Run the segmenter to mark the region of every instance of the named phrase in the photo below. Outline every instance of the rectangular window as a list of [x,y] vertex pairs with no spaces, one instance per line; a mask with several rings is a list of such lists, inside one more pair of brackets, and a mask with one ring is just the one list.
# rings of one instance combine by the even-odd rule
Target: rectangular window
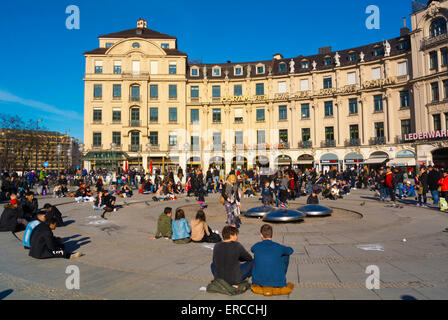
[[334,63],[333,62],[332,58],[328,57],[327,59],[326,57],[324,61],[325,65],[326,66],[330,66]]
[[308,103],[304,104],[301,104],[301,118],[304,119],[309,119],[310,117],[310,108]]
[[235,131],[235,144],[238,145],[242,145],[244,144],[243,139],[243,131]]
[[279,120],[287,120],[287,106],[279,106]]
[[430,70],[432,70],[437,69],[438,65],[438,61],[437,52],[435,51],[433,51],[429,53],[430,65]]
[[257,74],[261,74],[264,73],[264,67],[262,66],[257,66],[257,70],[256,68],[257,72]]
[[241,108],[238,108],[234,109],[234,122],[243,122],[243,109]]
[[332,88],[332,79],[331,77],[327,77],[323,79],[323,88],[326,89]]
[[118,99],[121,98],[121,84],[114,84],[113,87],[113,97],[114,99]]
[[352,53],[349,55],[349,59],[352,63],[353,62],[357,61],[357,55],[356,53]]
[[199,86],[191,86],[190,88],[191,98],[199,98]]
[[150,64],[150,70],[151,74],[158,74],[158,61],[151,61]]
[[279,140],[280,144],[284,143],[288,143],[288,130],[286,129],[283,129],[279,130]]
[[257,108],[256,111],[256,120],[259,121],[265,121],[265,109],[263,108]]
[[112,47],[114,43],[107,42],[106,44],[106,48],[108,48]]
[[102,85],[100,84],[95,84],[94,87],[94,99],[101,99],[102,97]]
[[350,139],[353,140],[358,140],[359,138],[359,130],[358,125],[350,125],[349,129],[350,135]]
[[266,143],[265,136],[265,131],[263,130],[257,130],[257,144],[264,144]]
[[112,139],[112,143],[113,143],[117,146],[121,146],[121,132],[113,132]]
[[175,122],[173,123],[177,122],[177,108],[169,108],[169,122]]
[[406,108],[410,107],[410,102],[409,91],[401,91],[400,94],[400,108]]
[[114,74],[121,74],[122,70],[122,62],[120,61],[114,61]]
[[374,56],[380,56],[384,55],[384,51],[383,48],[376,48],[374,51]]
[[102,110],[100,109],[94,109],[93,112],[93,121],[96,122],[101,122],[102,120]]
[[199,121],[199,109],[191,109],[190,111],[190,115],[191,123],[198,123]]
[[234,96],[242,96],[242,85],[234,85]]
[[402,62],[398,64],[398,76],[403,76],[408,74],[407,66],[407,62],[405,61],[406,62]]
[[285,63],[281,63],[279,66],[279,71],[282,72],[286,72],[286,64]]
[[112,122],[116,123],[120,123],[121,121],[121,110],[119,109],[114,109],[112,115]]
[[169,74],[176,74],[177,72],[177,66],[175,62],[170,62],[169,65]]
[[212,97],[215,98],[219,98],[221,97],[221,93],[220,86],[212,86]]
[[140,147],[140,134],[141,133],[133,131],[135,132],[131,132],[131,151],[139,151]]
[[150,99],[158,99],[158,85],[150,85]]
[[132,61],[132,72],[134,76],[138,76],[140,73],[140,61]]
[[200,141],[199,136],[191,136],[190,140],[191,146],[191,150],[197,151],[200,150]]
[[165,49],[169,49],[169,43],[162,43],[161,46],[161,48]]
[[383,96],[381,95],[375,95],[374,98],[374,112],[382,112],[383,110]]
[[442,130],[441,129],[441,114],[434,114],[433,117],[434,131]]
[[379,138],[383,138],[384,136],[384,123],[382,122],[377,122],[374,124],[375,130],[375,137]]
[[406,120],[401,120],[401,131],[403,138],[405,134],[410,134],[411,132],[411,120],[409,119],[404,119]]
[[382,78],[381,75],[381,67],[377,67],[379,68],[372,68],[372,80],[377,80]]
[[103,73],[103,61],[95,61],[95,72],[96,74],[100,74]]
[[444,67],[448,65],[448,48],[442,48],[441,51],[442,66]]
[[221,75],[221,71],[220,68],[213,68],[213,76],[219,76]]
[[301,67],[304,69],[308,69],[309,65],[308,61],[304,61],[301,63]]
[[256,86],[256,95],[264,95],[264,84],[262,83],[257,83]]
[[131,101],[140,101],[140,87],[138,86],[131,86]]
[[309,141],[311,137],[310,136],[310,128],[302,128],[302,142],[304,142]]
[[282,81],[283,82],[278,82],[278,93],[286,93],[287,91],[286,82]]
[[439,95],[439,86],[438,82],[433,82],[435,83],[431,83],[431,90],[432,102],[436,102],[440,100]]
[[242,75],[242,68],[240,67],[236,67],[234,70],[234,74],[237,75]]
[[94,132],[93,135],[93,146],[96,147],[101,147],[102,145],[101,132]]
[[177,85],[169,85],[169,99],[177,99]]
[[448,99],[448,78],[447,80],[443,80],[443,87],[444,95],[444,99]]
[[158,132],[156,131],[152,131],[151,133],[150,131],[149,138],[149,143],[153,146],[158,146]]
[[170,133],[169,136],[169,146],[176,146],[177,144],[177,135],[174,133]]
[[347,84],[350,85],[355,85],[357,83],[356,78],[356,72],[349,72],[347,75]]
[[199,74],[198,70],[199,71],[197,68],[192,68],[191,71],[191,76],[198,76]]
[[159,122],[158,121],[158,108],[153,107],[151,108],[150,109],[150,122],[155,123]]
[[351,98],[353,99],[349,99],[349,114],[353,115],[354,114],[358,114],[358,102],[356,98]]
[[212,121],[215,123],[221,123],[221,109],[213,109],[212,114]]
[[220,150],[222,149],[221,134],[220,132],[214,132],[213,135],[213,150]]
[[325,117],[329,117],[333,116],[333,102],[331,101],[326,101],[324,105],[325,109]]
[[334,127],[325,127],[325,137],[326,141],[334,141]]
[[300,81],[300,91],[308,91],[309,89],[309,80],[307,79],[303,79],[301,80]]

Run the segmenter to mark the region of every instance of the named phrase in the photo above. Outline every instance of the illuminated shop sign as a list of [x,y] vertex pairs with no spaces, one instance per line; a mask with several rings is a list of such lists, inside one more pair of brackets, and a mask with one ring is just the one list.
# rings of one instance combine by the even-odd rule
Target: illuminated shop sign
[[436,131],[425,132],[415,133],[405,134],[404,136],[404,140],[407,141],[424,140],[442,138],[447,138],[447,135],[448,131],[446,130],[438,130]]

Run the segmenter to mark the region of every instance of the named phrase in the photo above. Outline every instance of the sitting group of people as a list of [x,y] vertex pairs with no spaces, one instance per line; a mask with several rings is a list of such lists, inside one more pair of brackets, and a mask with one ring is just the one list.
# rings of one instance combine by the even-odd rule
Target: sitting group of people
[[80,252],[71,253],[65,247],[61,238],[55,237],[53,232],[56,228],[64,225],[61,212],[56,207],[48,203],[44,205],[43,209],[39,210],[37,199],[34,198],[34,193],[30,191],[26,195],[25,199],[19,202],[15,194],[11,194],[9,203],[4,205],[4,210],[0,218],[0,231],[18,232],[24,230],[24,233],[22,242],[25,249],[29,250],[29,256],[39,259],[54,258],[61,258],[72,259],[81,256]]
[[175,244],[183,244],[193,242],[202,243],[200,242],[215,243],[220,242],[221,238],[217,232],[215,232],[207,225],[205,213],[203,210],[198,210],[195,219],[192,221],[190,226],[187,221],[183,209],[178,208],[175,213],[174,221],[172,218],[172,208],[167,206],[159,217],[157,225],[157,231],[154,237],[150,238],[153,240],[161,238],[171,239]]

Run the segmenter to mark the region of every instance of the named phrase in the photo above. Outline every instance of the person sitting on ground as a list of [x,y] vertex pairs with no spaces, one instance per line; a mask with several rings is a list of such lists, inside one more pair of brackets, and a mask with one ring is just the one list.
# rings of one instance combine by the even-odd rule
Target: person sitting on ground
[[19,207],[18,202],[14,194],[12,194],[9,203],[4,205],[4,210],[0,218],[0,231],[6,231],[17,232],[25,229],[28,223],[28,221],[22,217],[21,209]]
[[52,218],[54,217],[57,221],[57,227],[62,227],[64,224],[61,213],[57,207],[52,205],[48,203],[46,203],[43,208],[43,209],[46,213],[47,220],[48,218]]
[[26,228],[23,236],[23,240],[22,242],[25,249],[29,249],[30,247],[30,241],[31,235],[35,228],[41,223],[45,223],[46,219],[46,211],[38,211],[36,215],[37,219],[30,222],[28,224]]
[[331,186],[330,188],[330,184],[327,183],[325,187],[322,192],[322,196],[326,199],[336,200],[335,196],[334,195],[334,191],[333,193]]
[[183,189],[182,184],[180,181],[178,181],[175,187],[175,191],[177,194],[181,194],[183,193]]
[[85,189],[83,185],[81,185],[75,193],[75,200],[77,203],[82,202],[86,200],[86,193]]
[[217,233],[213,232],[211,228],[206,224],[206,218],[205,214],[203,210],[198,210],[195,219],[191,223],[191,238],[193,242],[199,242],[216,243],[221,241],[221,237]]
[[174,243],[178,244],[182,244],[189,243],[191,240],[190,236],[191,228],[188,224],[187,220],[185,219],[185,215],[183,210],[178,208],[176,211],[175,216],[175,220],[172,221],[172,239]]
[[407,181],[403,188],[403,194],[405,198],[412,197],[417,198],[417,197],[414,185],[412,185],[410,181]]
[[164,212],[159,216],[157,226],[157,231],[155,236],[150,239],[152,240],[158,239],[162,237],[169,239],[171,239],[172,235],[172,208],[170,207],[165,207]]
[[54,217],[49,219],[46,219],[45,223],[40,223],[34,230],[31,235],[30,242],[30,247],[29,256],[39,259],[54,258],[62,258],[71,259],[76,258],[81,256],[80,252],[71,253],[66,250],[61,238],[58,238],[53,235],[53,230],[56,230],[57,221]]
[[30,191],[26,193],[25,197],[26,198],[21,201],[20,206],[23,213],[23,219],[24,217],[27,221],[31,221],[35,219],[35,214],[37,213],[38,209],[38,201],[34,196],[34,192]]
[[103,201],[104,205],[105,205],[103,214],[100,216],[105,219],[106,219],[105,216],[106,213],[114,212],[116,211],[115,200],[116,200],[114,196],[110,195],[108,191],[106,190],[104,190],[103,197]]
[[253,258],[249,252],[238,242],[238,228],[231,226],[225,226],[222,231],[223,241],[216,244],[213,251],[213,261],[211,265],[211,271],[215,279],[222,279],[232,286],[237,286],[251,276],[251,272],[253,265]]
[[318,205],[319,203],[318,195],[317,194],[315,189],[313,189],[312,193],[307,199],[307,204],[311,204]]
[[166,196],[165,195],[163,191],[163,185],[160,185],[156,193],[155,194],[155,198],[160,201],[161,200],[167,200],[170,199]]
[[133,193],[132,189],[126,184],[125,183],[121,189],[121,193],[119,194],[122,194],[124,198],[131,197],[132,197]]
[[93,209],[96,210],[103,210],[105,207],[103,196],[103,192],[100,191],[94,201],[93,205]]
[[273,235],[273,227],[265,223],[260,230],[261,241],[252,246],[251,250],[254,255],[254,265],[252,271],[252,283],[261,286],[277,287],[281,288],[287,286],[286,278],[287,268],[288,270],[290,255],[295,251],[291,248],[272,241]]
[[53,193],[54,197],[58,198],[61,197],[62,197],[62,189],[61,185],[56,185],[53,189]]
[[331,192],[335,199],[340,198],[342,199],[344,197],[340,194],[340,190],[339,185],[335,184],[335,186],[334,184],[331,190]]
[[85,201],[89,202],[93,202],[95,198],[93,196],[93,192],[88,185],[87,187],[86,185],[85,190]]

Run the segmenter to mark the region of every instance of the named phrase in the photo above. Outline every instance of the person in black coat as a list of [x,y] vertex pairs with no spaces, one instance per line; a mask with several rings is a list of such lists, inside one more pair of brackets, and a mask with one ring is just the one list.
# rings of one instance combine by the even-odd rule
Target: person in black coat
[[61,213],[56,206],[52,206],[51,204],[47,203],[46,203],[43,208],[47,213],[46,212],[46,216],[49,220],[51,218],[55,218],[57,222],[56,226],[58,227],[62,227],[64,224]]
[[439,194],[438,190],[439,186],[438,182],[442,177],[442,175],[437,168],[432,168],[434,167],[430,166],[428,168],[428,186],[429,190],[431,193],[434,205],[438,205],[439,201]]
[[53,230],[56,230],[57,221],[54,217],[49,219],[46,219],[45,223],[39,224],[33,231],[31,235],[29,256],[39,259],[56,258],[64,258],[68,259],[75,258],[81,256],[81,253],[71,253],[66,250],[61,238],[58,238],[53,235]]
[[27,220],[20,217],[20,211],[18,205],[17,199],[12,199],[9,203],[4,205],[4,210],[0,218],[0,231],[7,231],[16,232],[24,229],[28,224]]
[[38,210],[38,201],[34,196],[34,192],[30,191],[26,193],[25,199],[22,200],[20,204],[23,212],[23,216],[26,220],[31,221],[35,219],[36,214]]
[[105,205],[103,214],[100,216],[103,218],[105,218],[105,213],[109,212],[116,211],[115,202],[116,198],[110,194],[106,189],[103,194],[103,196],[102,203]]

